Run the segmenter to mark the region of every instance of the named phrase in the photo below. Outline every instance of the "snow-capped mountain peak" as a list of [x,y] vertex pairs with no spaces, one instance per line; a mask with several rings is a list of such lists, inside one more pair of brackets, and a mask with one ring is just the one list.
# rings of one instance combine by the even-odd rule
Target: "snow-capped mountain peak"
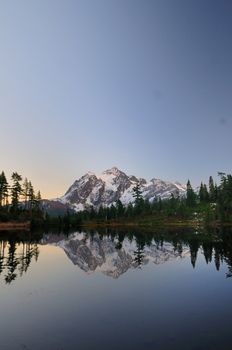
[[117,200],[121,200],[122,203],[126,205],[134,202],[133,191],[134,186],[138,183],[140,184],[143,197],[150,201],[160,198],[169,198],[172,194],[177,195],[181,195],[185,193],[187,187],[177,182],[174,183],[153,178],[149,181],[145,179],[137,177],[133,175],[128,176],[128,175],[114,166],[110,169],[105,170],[100,174],[96,174],[93,172],[89,172],[84,175],[75,181],[67,191],[64,196],[59,199],[60,202],[71,205],[78,211],[91,206],[98,208],[101,206],[109,206],[116,203]]
[[110,175],[119,176],[122,174],[124,174],[123,172],[119,170],[119,169],[115,166],[110,169],[108,169],[104,171],[103,172],[102,174]]

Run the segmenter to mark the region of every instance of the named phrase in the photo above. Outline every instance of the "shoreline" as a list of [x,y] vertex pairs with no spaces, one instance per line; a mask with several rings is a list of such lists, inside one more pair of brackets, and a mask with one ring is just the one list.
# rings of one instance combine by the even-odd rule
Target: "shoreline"
[[203,224],[202,221],[191,220],[179,221],[167,221],[162,221],[156,222],[145,222],[139,221],[135,222],[129,221],[131,222],[119,222],[115,221],[111,222],[86,222],[81,225],[81,227],[89,229],[100,228],[125,228],[158,229],[176,229],[180,228],[185,229],[201,229],[207,227],[213,229],[223,227],[232,227],[232,222],[219,223],[221,222],[212,222],[207,225]]
[[[87,221],[80,224],[79,228],[94,230],[95,229],[107,228],[118,229],[134,229],[149,230],[178,229],[193,229],[197,230],[207,228],[201,221],[195,220],[169,220],[161,220],[156,222],[147,220],[145,221],[117,221],[105,222]],[[31,231],[31,221],[20,222],[14,221],[10,221],[8,222],[0,222],[0,231],[7,231],[22,230]],[[215,229],[225,227],[232,227],[232,223],[228,222],[222,223],[213,221],[207,225],[208,229]],[[50,225],[46,228],[52,228],[56,227],[56,225]],[[74,225],[69,228],[75,229]]]
[[87,222],[82,224],[81,227],[86,228],[108,228],[106,227],[113,228],[147,228],[151,229],[160,228],[199,228],[199,222],[188,221],[182,222],[184,221],[178,221],[176,222],[164,222],[152,223],[145,222],[147,223],[139,222]]
[[30,230],[31,223],[28,221],[26,222],[0,222],[0,231],[13,230]]

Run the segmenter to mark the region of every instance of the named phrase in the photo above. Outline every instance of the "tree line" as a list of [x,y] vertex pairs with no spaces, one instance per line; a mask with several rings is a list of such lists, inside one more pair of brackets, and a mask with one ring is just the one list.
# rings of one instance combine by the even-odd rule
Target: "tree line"
[[41,195],[40,191],[35,192],[34,188],[31,181],[26,178],[22,179],[24,178],[16,172],[13,172],[10,179],[10,183],[7,179],[4,170],[0,174],[0,220],[4,221],[20,219],[22,220],[37,216],[42,216],[42,211],[40,207]]

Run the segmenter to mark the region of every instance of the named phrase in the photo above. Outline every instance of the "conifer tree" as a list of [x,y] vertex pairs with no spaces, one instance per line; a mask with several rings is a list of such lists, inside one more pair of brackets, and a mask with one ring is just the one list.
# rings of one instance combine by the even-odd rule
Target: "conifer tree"
[[30,180],[28,183],[28,197],[30,205],[30,209],[32,209],[35,203],[35,198],[34,189]]
[[191,180],[188,180],[187,185],[187,191],[186,202],[187,206],[192,207],[196,204],[196,195],[192,188],[190,181]]
[[116,209],[117,215],[118,217],[122,217],[124,214],[124,207],[121,201],[119,200],[117,200],[116,205]]
[[22,185],[21,187],[22,176],[17,173],[18,172],[13,172],[12,176],[11,177],[13,183],[11,189],[11,198],[12,206],[15,210],[18,206],[19,200],[20,199],[20,195],[22,192]]
[[209,201],[209,195],[208,190],[206,184],[203,185],[204,195],[204,201],[207,202]]
[[201,181],[199,192],[199,198],[200,202],[203,202],[204,200],[204,189],[203,184]]
[[134,188],[133,186],[133,196],[135,199],[135,204],[138,205],[142,199],[142,195],[141,186],[138,182],[135,186]]
[[27,178],[25,178],[22,186],[22,193],[24,198],[25,208],[27,208],[29,192],[29,183]]
[[40,190],[39,190],[36,195],[35,198],[36,202],[39,204],[41,202],[42,198]]
[[232,212],[232,175],[226,175],[223,173],[218,173],[221,178],[221,182],[219,187],[218,188],[217,208],[219,215],[220,219],[222,222],[226,221],[231,220]]
[[209,179],[209,198],[210,202],[214,202],[215,200],[215,186],[212,176],[210,176]]
[[126,215],[128,218],[132,217],[134,212],[133,211],[133,207],[132,203],[129,203],[126,209]]
[[135,199],[135,214],[140,214],[143,209],[143,207],[144,201],[142,195],[141,186],[138,182],[135,187],[133,189],[133,196]]
[[2,173],[0,175],[0,206],[5,205],[3,204],[7,204],[8,200],[8,184],[4,171],[2,171]]
[[208,190],[206,184],[204,184],[201,182],[199,193],[199,198],[200,202],[208,202],[209,200],[209,195]]

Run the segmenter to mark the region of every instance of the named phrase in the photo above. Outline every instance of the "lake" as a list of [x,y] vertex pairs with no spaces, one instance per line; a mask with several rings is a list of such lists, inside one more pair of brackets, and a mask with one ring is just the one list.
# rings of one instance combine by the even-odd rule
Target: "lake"
[[0,232],[0,329],[1,349],[6,350],[22,349],[26,350],[103,349],[231,349],[232,301],[232,232],[228,230],[209,232],[180,231],[149,233],[144,232],[103,230],[98,232],[75,232],[68,234],[52,232],[46,233]]

